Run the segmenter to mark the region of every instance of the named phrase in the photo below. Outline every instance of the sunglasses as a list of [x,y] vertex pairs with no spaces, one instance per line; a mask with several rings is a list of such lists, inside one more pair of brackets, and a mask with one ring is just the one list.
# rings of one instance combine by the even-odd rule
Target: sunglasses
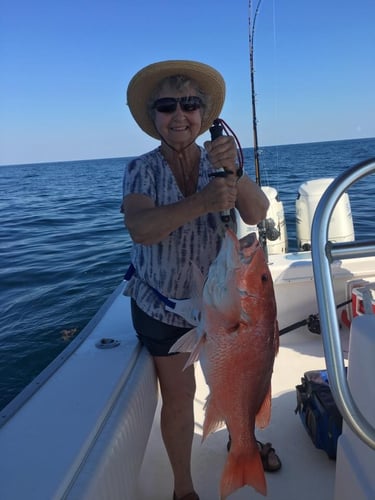
[[153,104],[152,108],[156,110],[161,113],[172,113],[176,111],[178,102],[183,112],[191,112],[195,111],[203,106],[202,100],[197,96],[188,96],[184,97],[175,98],[171,97],[168,97],[157,99]]

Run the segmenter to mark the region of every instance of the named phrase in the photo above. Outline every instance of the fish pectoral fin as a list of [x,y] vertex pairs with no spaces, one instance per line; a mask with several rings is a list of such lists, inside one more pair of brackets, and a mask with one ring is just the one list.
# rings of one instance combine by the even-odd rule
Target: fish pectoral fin
[[271,415],[271,385],[270,383],[268,391],[258,412],[256,416],[255,423],[255,424],[257,428],[262,429],[268,426],[270,421]]
[[199,359],[201,352],[206,340],[206,336],[204,332],[198,339],[198,331],[196,327],[185,334],[173,344],[168,353],[174,353],[189,352],[191,353],[183,369],[185,369]]
[[190,356],[186,363],[184,367],[184,369],[196,362],[200,358],[201,352],[203,348],[206,341],[206,334],[203,334],[198,341],[191,352]]
[[177,340],[172,346],[169,350],[169,353],[192,352],[198,342],[198,335],[197,328],[193,328],[193,329],[189,331]]

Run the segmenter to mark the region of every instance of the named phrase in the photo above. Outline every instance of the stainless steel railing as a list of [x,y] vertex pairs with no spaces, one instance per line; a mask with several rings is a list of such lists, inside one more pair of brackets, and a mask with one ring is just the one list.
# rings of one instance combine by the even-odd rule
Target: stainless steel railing
[[[375,429],[363,415],[354,400],[346,379],[339,330],[330,265],[333,260],[349,258],[355,258],[375,255],[375,240],[360,242],[333,243],[328,241],[328,234],[329,224],[334,208],[342,194],[354,183],[365,176],[375,173],[375,157],[356,165],[346,170],[331,183],[323,195],[316,209],[312,226],[312,259],[315,283],[327,369],[333,396],[344,419],[348,425],[366,444],[375,450]],[[374,205],[374,198],[369,202]]]

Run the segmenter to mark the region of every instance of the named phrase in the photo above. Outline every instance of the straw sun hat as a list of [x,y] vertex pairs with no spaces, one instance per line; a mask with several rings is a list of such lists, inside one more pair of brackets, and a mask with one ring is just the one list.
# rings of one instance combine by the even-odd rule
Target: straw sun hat
[[199,62],[184,60],[170,60],[151,64],[142,69],[133,77],[128,86],[127,93],[127,103],[132,114],[135,120],[142,130],[152,137],[160,139],[159,135],[148,112],[148,104],[153,92],[159,83],[164,79],[170,76],[177,75],[183,75],[195,81],[202,92],[210,97],[209,101],[206,105],[204,112],[200,134],[204,133],[212,124],[213,120],[219,116],[224,102],[225,94],[225,83],[220,73],[210,66]]

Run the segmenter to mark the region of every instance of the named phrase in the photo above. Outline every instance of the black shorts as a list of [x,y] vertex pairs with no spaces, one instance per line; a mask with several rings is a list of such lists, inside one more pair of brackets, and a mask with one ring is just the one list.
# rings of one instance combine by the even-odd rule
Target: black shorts
[[172,326],[157,320],[151,317],[138,307],[134,299],[131,299],[131,308],[133,324],[140,342],[145,346],[152,356],[170,356],[169,351],[175,342],[193,328],[187,328]]

